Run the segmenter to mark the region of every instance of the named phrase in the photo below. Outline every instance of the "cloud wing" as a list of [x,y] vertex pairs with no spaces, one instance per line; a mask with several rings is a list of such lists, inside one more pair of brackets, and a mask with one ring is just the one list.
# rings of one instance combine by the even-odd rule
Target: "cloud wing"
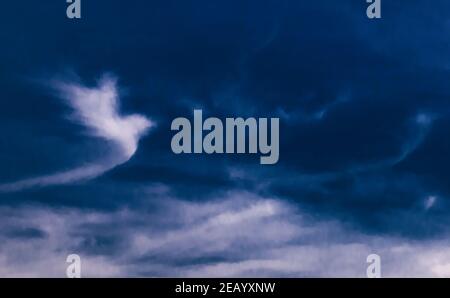
[[99,138],[106,140],[117,149],[113,155],[103,160],[66,171],[56,173],[17,181],[10,183],[0,185],[0,192],[7,192],[18,191],[30,188],[71,183],[82,180],[94,178],[115,167],[126,162],[133,156],[137,149],[139,140],[153,125],[152,121],[142,115],[136,114],[122,116],[119,112],[119,99],[116,80],[109,77],[103,77],[96,88],[89,88],[76,83],[58,82],[54,84],[56,88],[74,112],[74,120],[86,127],[89,133]]

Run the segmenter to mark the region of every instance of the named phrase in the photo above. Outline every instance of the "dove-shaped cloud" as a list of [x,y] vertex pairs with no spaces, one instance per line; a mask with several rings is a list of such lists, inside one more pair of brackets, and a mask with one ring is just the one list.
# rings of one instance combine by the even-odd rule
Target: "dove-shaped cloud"
[[134,154],[137,150],[139,139],[153,126],[153,122],[146,117],[138,114],[126,115],[121,115],[119,111],[119,97],[117,87],[117,81],[110,76],[104,76],[99,82],[97,87],[93,88],[86,87],[77,83],[63,82],[57,81],[54,85],[62,97],[74,111],[74,120],[85,126],[89,133],[99,138],[109,141],[115,148],[113,155],[95,163],[53,174],[26,179],[6,184],[0,185],[0,191],[5,192],[18,191],[34,187],[65,184],[96,177],[113,168],[128,161]]

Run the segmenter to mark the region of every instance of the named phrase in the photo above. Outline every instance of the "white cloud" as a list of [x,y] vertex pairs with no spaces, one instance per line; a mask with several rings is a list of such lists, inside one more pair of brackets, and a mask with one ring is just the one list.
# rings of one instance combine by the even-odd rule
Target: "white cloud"
[[436,201],[436,196],[428,196],[426,199],[424,204],[425,210],[428,210],[434,206]]
[[[338,222],[319,220],[309,216],[289,203],[273,198],[265,198],[250,193],[234,192],[207,202],[189,202],[167,197],[157,203],[159,207],[143,206],[138,210],[124,209],[109,213],[79,210],[23,207],[19,209],[0,207],[0,224],[3,228],[0,234],[0,276],[64,276],[66,266],[65,259],[68,254],[76,253],[82,257],[82,276],[174,276],[207,277],[300,277],[304,276],[321,277],[364,277],[368,265],[366,259],[367,255],[375,253],[381,256],[382,276],[389,277],[450,277],[450,247],[447,240],[424,240],[419,242],[395,237],[367,235],[344,226]],[[39,237],[14,237],[12,232],[26,229],[40,230],[43,235]],[[104,239],[111,239],[105,248]]]
[[113,142],[121,148],[123,152],[123,157],[126,161],[135,153],[139,139],[152,124],[146,117],[137,114],[125,116],[119,115],[119,101],[116,84],[116,80],[106,77],[101,80],[98,88],[88,88],[75,84],[59,83],[57,87],[73,109],[74,109],[77,120],[84,125],[95,135],[99,137]]
[[81,124],[86,127],[89,133],[99,138],[109,141],[110,145],[118,149],[113,151],[112,156],[109,156],[103,160],[99,161],[73,169],[49,175],[45,175],[0,185],[0,192],[6,192],[19,191],[28,188],[71,183],[76,181],[94,178],[115,167],[129,160],[136,152],[139,140],[153,124],[149,119],[141,115],[136,114],[130,115],[121,115],[119,111],[119,97],[115,80],[109,77],[104,77],[96,88],[89,88],[75,83],[57,82],[55,86],[74,112],[74,119]]

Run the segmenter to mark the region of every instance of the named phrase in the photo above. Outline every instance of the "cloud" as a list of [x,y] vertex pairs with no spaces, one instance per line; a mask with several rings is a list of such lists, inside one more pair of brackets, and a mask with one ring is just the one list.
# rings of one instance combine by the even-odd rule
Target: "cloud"
[[137,149],[139,140],[148,130],[153,124],[149,119],[144,116],[138,114],[126,115],[121,115],[119,110],[119,98],[116,80],[105,75],[99,82],[98,86],[94,88],[86,87],[76,83],[58,82],[54,82],[54,87],[59,91],[61,96],[74,111],[73,120],[83,125],[89,133],[98,138],[105,140],[116,150],[112,150],[114,153],[103,160],[77,168],[53,174],[36,177],[0,185],[0,192],[9,192],[18,191],[30,188],[71,183],[82,180],[94,178],[115,167],[126,162],[133,156]]
[[51,208],[24,206],[18,208],[0,207],[0,224],[3,228],[0,232],[0,276],[47,276],[64,277],[67,255],[74,253],[81,255],[82,265],[82,276],[89,277],[122,276],[257,277],[347,276],[364,277],[367,267],[366,256],[375,252],[381,256],[382,276],[427,276],[450,277],[450,252],[447,240],[427,240],[420,243],[397,237],[382,237],[365,234],[335,221],[324,221],[308,215],[296,206],[273,197],[263,197],[247,192],[230,192],[224,196],[213,198],[207,202],[184,201],[165,194],[156,201],[145,199],[146,204],[135,209],[123,208],[112,212],[82,210],[75,208]]
[[436,196],[428,196],[425,201],[424,204],[425,211],[426,210],[428,210],[434,206],[436,202]]
[[125,116],[119,115],[119,101],[116,84],[115,80],[108,77],[103,77],[99,84],[98,88],[88,88],[75,84],[59,83],[56,87],[61,90],[62,94],[76,113],[75,115],[77,120],[84,125],[95,135],[99,137],[113,142],[121,148],[123,152],[123,157],[126,161],[135,153],[139,139],[153,123],[145,117],[141,115],[136,114]]
[[400,152],[396,156],[390,157],[384,159],[380,158],[377,162],[360,165],[355,166],[346,171],[353,174],[361,172],[366,172],[376,170],[382,168],[391,167],[396,165],[402,162],[407,159],[410,155],[416,151],[419,146],[423,143],[431,128],[434,118],[430,115],[422,113],[418,113],[414,118],[414,120],[411,126],[412,130],[411,136],[405,139],[401,145]]

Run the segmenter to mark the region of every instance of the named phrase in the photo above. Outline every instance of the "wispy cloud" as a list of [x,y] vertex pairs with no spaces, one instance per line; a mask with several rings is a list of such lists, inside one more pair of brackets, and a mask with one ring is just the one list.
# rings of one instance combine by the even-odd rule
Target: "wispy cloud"
[[427,240],[420,243],[397,237],[384,237],[365,234],[335,221],[322,220],[308,215],[299,208],[275,197],[263,197],[247,192],[231,192],[226,195],[204,202],[185,201],[162,194],[158,201],[147,200],[145,205],[135,209],[125,208],[110,212],[87,211],[74,208],[46,208],[40,207],[0,208],[0,224],[3,228],[0,232],[0,276],[64,276],[66,266],[65,259],[68,254],[80,254],[82,261],[82,276],[164,276],[217,277],[330,276],[365,276],[367,267],[366,256],[375,252],[381,256],[383,276],[450,276],[450,253],[447,241]]
[[396,165],[402,162],[407,159],[410,155],[414,153],[417,149],[424,141],[430,130],[434,120],[435,120],[433,116],[428,114],[422,113],[418,113],[414,118],[412,122],[411,129],[412,132],[410,137],[406,138],[401,145],[400,151],[397,155],[383,159],[380,158],[380,160],[375,162],[356,166],[350,168],[347,172],[354,174],[362,172],[366,172],[383,168],[391,167]]
[[434,206],[436,202],[436,196],[430,195],[432,196],[428,196],[425,200],[424,205],[425,210],[428,210]]
[[71,183],[81,180],[94,178],[111,169],[127,161],[133,156],[137,149],[139,140],[148,130],[153,124],[147,117],[138,114],[126,115],[120,115],[120,106],[119,97],[116,80],[108,76],[104,76],[99,82],[97,87],[93,88],[86,87],[77,83],[63,82],[59,81],[54,83],[54,87],[58,90],[60,95],[73,110],[74,114],[73,119],[84,126],[91,135],[108,141],[115,149],[112,154],[103,160],[66,171],[56,173],[22,180],[0,185],[0,192],[10,192],[23,190],[28,188]]

